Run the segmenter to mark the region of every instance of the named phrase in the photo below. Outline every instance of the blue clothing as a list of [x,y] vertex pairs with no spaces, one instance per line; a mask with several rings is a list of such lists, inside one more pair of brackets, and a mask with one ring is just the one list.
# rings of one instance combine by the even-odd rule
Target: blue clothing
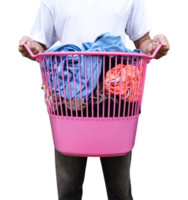
[[[92,87],[91,72],[93,75],[93,91],[97,85],[97,80],[101,74],[102,64],[102,56],[99,56],[98,63],[98,78],[97,75],[97,56],[92,56],[92,72],[91,69],[91,56],[86,56],[86,70],[87,74],[85,75],[85,71],[84,56],[80,54],[80,76],[79,74],[79,70],[78,55],[74,55],[74,68],[76,97],[81,99],[80,88],[80,83],[81,81],[81,86],[82,98],[86,99],[86,95],[89,97],[92,91]],[[107,33],[99,35],[93,43],[87,42],[82,44],[82,49],[74,45],[69,44],[65,45],[61,45],[47,50],[46,52],[68,52],[72,51],[73,52],[82,51],[117,52],[141,53],[141,51],[136,49],[133,52],[125,47],[121,39],[121,36],[114,36]],[[71,99],[75,97],[73,71],[72,55],[68,55],[68,73],[67,75],[67,71],[66,56],[62,54],[62,65],[64,77],[65,91],[66,99]],[[50,76],[49,78],[47,70],[47,77],[49,89],[51,84],[52,90],[56,90],[56,94],[59,95],[58,85],[58,81],[56,73],[56,65],[55,56],[52,56],[52,66],[51,65],[50,58],[48,55],[45,61],[46,71],[47,69],[47,64],[49,69]],[[61,97],[65,98],[64,93],[63,84],[60,55],[57,55],[57,64],[58,74],[60,89]],[[87,75],[87,95],[86,93],[85,82],[86,76]],[[69,75],[70,88],[71,94],[69,95],[68,75]],[[132,64],[132,57],[129,57],[129,64]],[[43,61],[40,68],[44,69],[44,63]],[[136,66],[136,57],[134,57],[134,66]],[[54,76],[55,88],[53,82],[53,75]],[[53,67],[53,74],[52,76],[52,69]],[[123,57],[126,59],[126,56]]]

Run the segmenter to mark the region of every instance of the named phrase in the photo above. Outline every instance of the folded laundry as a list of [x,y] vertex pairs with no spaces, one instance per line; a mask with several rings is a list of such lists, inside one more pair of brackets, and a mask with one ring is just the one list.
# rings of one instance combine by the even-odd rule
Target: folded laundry
[[[44,56],[44,59],[40,67],[46,71],[46,76],[49,88],[56,92],[56,94],[66,99],[72,99],[76,97],[81,99],[81,98],[85,99],[90,96],[92,91],[96,88],[98,79],[101,73],[102,63],[102,56],[94,56],[86,55],[86,64],[85,61],[84,55],[73,55],[75,56],[69,55],[67,57],[67,61],[65,55],[59,55],[55,56]],[[125,47],[121,39],[121,36],[114,36],[109,33],[106,33],[99,35],[93,43],[87,42],[82,44],[82,49],[74,45],[69,44],[56,47],[50,49],[46,51],[47,53],[54,52],[73,52],[88,51],[93,52],[91,51],[110,52],[124,52],[141,53],[141,50],[134,50],[133,52]],[[134,65],[136,65],[136,57],[132,58],[130,55],[127,63],[131,64],[133,62]],[[97,61],[98,63],[98,74],[97,71]],[[125,55],[123,59],[128,59]],[[86,74],[85,71],[85,63],[86,65]],[[90,61],[92,56],[92,62]],[[80,59],[80,65],[78,64]],[[86,90],[86,85],[87,87],[87,93]]]
[[132,102],[138,100],[139,96],[140,98],[142,88],[141,87],[141,78],[143,69],[142,68],[142,63],[140,63],[140,64],[136,66],[128,65],[123,65],[119,64],[106,73],[105,82],[105,88],[106,94],[116,95],[120,95],[123,100],[129,101],[130,100]]

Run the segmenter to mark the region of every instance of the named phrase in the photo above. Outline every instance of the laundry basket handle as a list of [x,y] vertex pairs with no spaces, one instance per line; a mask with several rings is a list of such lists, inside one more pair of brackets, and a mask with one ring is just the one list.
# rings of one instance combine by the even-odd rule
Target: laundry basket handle
[[[156,55],[160,49],[163,45],[161,44],[159,44],[157,48],[155,50],[152,56],[148,56],[148,63],[150,60],[151,59],[155,58]],[[27,45],[28,44],[23,44],[23,45],[26,49],[32,58],[36,58],[37,56],[38,55],[34,55],[30,49]]]
[[151,59],[155,58],[156,55],[160,49],[163,45],[161,44],[159,44],[157,48],[155,50],[152,56],[149,56],[150,60]]
[[26,49],[32,58],[36,58],[36,54],[35,56],[27,45],[26,43],[22,45],[26,48]]

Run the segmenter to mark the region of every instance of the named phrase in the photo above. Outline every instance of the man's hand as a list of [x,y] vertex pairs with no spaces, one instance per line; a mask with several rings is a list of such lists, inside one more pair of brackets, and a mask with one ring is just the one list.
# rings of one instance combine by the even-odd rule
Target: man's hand
[[166,56],[170,48],[170,47],[169,43],[167,39],[164,35],[160,34],[161,35],[156,35],[153,39],[148,46],[148,55],[152,55],[155,50],[158,46],[160,44],[162,44],[163,45],[158,52],[155,57],[155,59],[158,59],[164,56]]
[[46,49],[45,45],[42,44],[32,40],[28,35],[29,34],[22,34],[19,40],[18,39],[18,44],[17,51],[21,56],[24,59],[28,60],[33,63],[36,63],[36,58],[32,58],[28,52],[23,45],[23,44],[27,44],[27,45],[31,50],[34,55],[38,54],[39,53],[43,53]]

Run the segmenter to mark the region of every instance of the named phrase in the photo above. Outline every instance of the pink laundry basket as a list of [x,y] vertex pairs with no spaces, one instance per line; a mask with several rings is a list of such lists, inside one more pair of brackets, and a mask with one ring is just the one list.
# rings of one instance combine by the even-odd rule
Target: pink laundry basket
[[[34,55],[25,43],[24,46],[33,58],[36,58],[40,65],[43,64],[45,68],[41,69],[42,81],[45,93],[45,99],[50,120],[54,144],[56,149],[63,154],[74,156],[95,156],[99,157],[118,156],[123,155],[132,150],[134,146],[137,127],[143,95],[147,63],[155,56],[162,45],[159,45],[152,56],[143,54],[116,52],[58,52],[42,53]],[[86,58],[90,57],[91,77],[91,94],[86,96],[86,98],[82,98],[82,94],[81,83],[81,69],[80,56],[83,56],[84,60],[85,80],[87,79],[87,65]],[[70,70],[68,58],[72,57],[73,62],[76,55],[78,59],[78,68],[79,84],[80,88],[76,89],[74,64],[72,64],[73,72],[72,81],[69,77]],[[97,73],[97,83],[95,89],[93,84],[94,74],[92,70],[93,66],[92,59],[95,57],[97,61],[96,69]],[[65,79],[63,66],[62,55],[64,55],[67,68],[67,84],[65,89]],[[70,80],[74,85],[74,98],[66,99],[66,91],[70,96],[71,92]],[[101,73],[99,77],[99,59],[102,60]],[[87,95],[88,84],[86,80],[84,89]],[[55,71],[53,71],[52,63],[52,59],[55,59]],[[52,87],[56,83],[58,90],[54,90]],[[60,57],[60,66],[57,65],[57,61]],[[80,94],[80,98],[77,98],[78,91]],[[59,74],[60,67],[62,75]],[[60,84],[60,78],[63,84]],[[60,94],[64,94],[63,98]]]

